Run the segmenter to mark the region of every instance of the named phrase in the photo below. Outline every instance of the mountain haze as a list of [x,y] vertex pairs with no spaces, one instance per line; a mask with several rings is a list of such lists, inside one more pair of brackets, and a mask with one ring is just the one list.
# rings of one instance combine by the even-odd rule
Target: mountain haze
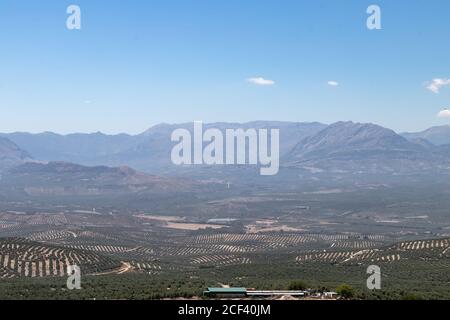
[[31,159],[31,155],[27,152],[18,147],[17,145],[8,139],[0,137],[0,171],[9,168],[23,163],[26,161]]
[[440,126],[432,127],[428,129],[421,132],[413,133],[402,133],[401,135],[406,138],[410,140],[416,139],[421,138],[419,139],[424,139],[436,145],[441,145],[450,144],[450,128],[449,124],[444,126]]
[[[313,172],[317,169],[329,172],[388,173],[421,173],[431,170],[438,172],[440,170],[449,171],[450,145],[435,145],[429,140],[444,142],[448,127],[434,127],[424,133],[405,135],[400,135],[391,130],[374,124],[366,123],[340,122],[333,124],[262,121],[257,121],[242,124],[236,123],[218,123],[204,124],[202,129],[216,128],[222,131],[229,129],[280,129],[280,146],[281,168],[307,168]],[[0,142],[3,167],[9,167],[23,163],[33,155],[37,161],[75,163],[84,166],[128,167],[154,175],[189,176],[203,179],[211,176],[220,180],[231,178],[246,179],[257,171],[234,166],[215,166],[209,168],[193,166],[189,167],[179,167],[172,164],[170,155],[174,144],[171,140],[171,135],[174,130],[182,128],[193,133],[193,122],[182,124],[163,124],[157,125],[138,135],[106,135],[101,133],[60,135],[53,133],[32,134],[22,133],[2,134],[3,138]]]
[[[46,161],[59,161],[75,163],[90,166],[106,165],[111,166],[128,166],[138,170],[158,174],[163,170],[173,171],[179,169],[172,164],[170,156],[174,144],[171,140],[171,133],[177,129],[186,129],[193,133],[193,123],[185,123],[183,124],[163,124],[157,125],[138,135],[106,135],[101,133],[60,135],[53,133],[30,134],[24,133],[0,134],[0,135],[9,139],[25,150],[29,151],[37,160]],[[326,125],[318,123],[277,122],[273,121],[256,121],[242,124],[236,123],[220,123],[204,124],[203,129],[215,128],[223,130],[228,129],[252,129],[280,129],[280,153],[284,154],[290,151],[300,140],[317,132],[326,127]]]
[[11,191],[12,190],[31,196],[61,196],[68,195],[89,196],[138,193],[142,194],[171,193],[185,191],[195,187],[194,183],[187,180],[166,178],[142,173],[128,167],[123,167],[113,168],[104,166],[88,167],[70,163],[60,162],[52,162],[47,164],[39,163],[26,163],[11,169],[4,173],[0,182],[0,188]]
[[450,161],[434,150],[432,145],[425,143],[415,143],[404,138],[393,131],[374,124],[364,124],[349,122],[339,122],[329,126],[316,134],[303,140],[295,146],[285,159],[290,166],[311,166],[334,171],[365,172],[375,173],[380,172],[416,172],[422,170],[437,169],[443,166],[447,168]]

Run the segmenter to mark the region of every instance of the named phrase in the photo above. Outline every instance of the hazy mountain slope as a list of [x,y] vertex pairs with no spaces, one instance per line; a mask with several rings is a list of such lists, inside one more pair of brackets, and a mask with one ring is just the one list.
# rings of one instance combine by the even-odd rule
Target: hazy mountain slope
[[292,150],[285,159],[291,165],[316,166],[333,170],[381,172],[385,171],[400,172],[437,168],[443,165],[448,167],[448,159],[444,160],[427,145],[411,142],[397,134],[393,131],[373,124],[364,124],[349,122],[339,122],[329,126],[315,135],[305,139]]
[[[157,169],[163,169],[168,171],[179,170],[180,168],[173,165],[170,158],[171,152],[174,144],[171,140],[171,135],[174,130],[181,128],[186,129],[193,133],[193,123],[171,125],[167,124],[163,124],[153,127],[140,135],[146,139],[133,148],[125,151],[114,156],[115,162],[129,165],[138,169],[151,172]],[[258,121],[241,124],[237,123],[218,123],[204,124],[203,129],[217,128],[223,132],[227,129],[237,129],[241,128],[245,130],[250,129],[280,129],[280,154],[284,154],[288,152],[301,140],[316,133],[327,126],[319,123],[304,123],[284,122]]]
[[140,193],[167,193],[185,191],[195,187],[194,183],[188,181],[158,177],[138,172],[128,167],[112,168],[103,166],[95,167],[88,167],[70,163],[60,162],[52,162],[47,164],[37,163],[27,163],[13,168],[4,173],[0,182],[0,187],[4,189],[21,191],[29,195],[46,195],[50,196],[69,195],[92,195],[115,194]]
[[410,140],[420,138],[425,139],[434,144],[439,145],[450,144],[450,125],[440,126],[432,127],[424,131],[415,133],[402,133],[401,135],[406,138]]
[[331,125],[317,134],[308,138],[296,145],[290,154],[295,157],[300,158],[310,158],[327,156],[328,157],[343,157],[347,156],[354,157],[358,155],[365,156],[372,154],[381,155],[386,155],[387,153],[408,152],[416,152],[425,151],[418,145],[410,142],[398,135],[394,131],[372,124],[364,124],[349,122],[339,122]]
[[101,133],[60,135],[53,133],[47,132],[39,134],[22,133],[2,134],[2,136],[6,137],[25,150],[31,153],[36,159],[44,161],[65,161],[86,164],[101,164],[98,160],[131,147],[138,142],[136,138],[132,136],[124,134],[116,135],[106,135]]
[[[171,134],[175,129],[183,128],[193,132],[193,122],[183,124],[161,124],[153,127],[139,135],[107,135],[99,133],[91,134],[82,134],[60,135],[52,133],[33,134],[25,133],[1,134],[13,141],[22,148],[34,155],[36,159],[47,161],[63,161],[89,165],[128,166],[145,172],[159,173],[163,170],[171,171],[180,169],[172,165],[170,155],[174,144],[171,140]],[[280,154],[288,153],[301,139],[316,133],[327,126],[319,123],[305,123],[258,121],[244,124],[232,123],[222,123],[204,124],[204,129],[217,128],[222,130],[242,128],[246,129],[253,128],[258,129],[265,128],[270,129],[275,128],[280,129]]]
[[[298,142],[307,137],[313,135],[326,127],[327,125],[316,122],[310,123],[288,122],[276,121],[252,121],[254,122],[242,123],[211,123],[203,125],[204,130],[212,128],[217,128],[223,132],[227,129],[237,129],[241,128],[245,130],[252,129],[260,130],[261,129],[280,129],[280,153],[283,154],[289,152]],[[175,124],[177,125],[162,124],[149,129],[140,136],[142,136],[164,139],[170,140],[171,133],[178,128],[183,128],[193,132],[193,123],[187,123],[183,124]]]
[[[281,167],[294,167],[307,168],[315,173],[316,169],[337,172],[403,173],[420,172],[426,170],[449,170],[450,150],[445,146],[434,146],[427,138],[413,137],[409,140],[388,129],[372,124],[364,124],[349,122],[339,122],[328,126],[318,123],[308,123],[257,121],[243,124],[233,123],[218,123],[204,124],[203,129],[216,128],[224,131],[228,129],[271,129],[275,128],[280,130],[280,145]],[[51,133],[36,134],[18,133],[3,135],[11,138],[21,148],[37,155],[36,160],[61,161],[93,166],[104,165],[112,167],[128,166],[138,170],[159,175],[182,175],[200,178],[210,177],[220,180],[233,178],[248,179],[249,175],[257,174],[257,170],[245,170],[241,167],[215,166],[209,168],[194,166],[187,168],[173,165],[170,156],[174,144],[171,140],[171,135],[174,130],[182,128],[193,132],[193,122],[183,124],[161,124],[153,127],[139,135],[107,135],[99,133],[91,134],[75,134],[63,136]],[[24,158],[26,155],[19,155],[16,159]]]
[[21,149],[15,144],[11,141],[5,138],[0,138],[0,171],[13,166],[18,165],[26,161],[31,159],[30,154],[25,151]]

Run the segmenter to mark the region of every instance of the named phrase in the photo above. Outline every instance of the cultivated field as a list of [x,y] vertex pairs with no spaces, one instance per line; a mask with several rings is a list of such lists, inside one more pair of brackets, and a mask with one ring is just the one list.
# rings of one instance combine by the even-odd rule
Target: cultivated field
[[[306,278],[317,284],[335,284],[326,273],[317,279],[317,273],[328,271],[357,286],[359,282],[354,279],[356,273],[346,273],[354,268],[364,268],[373,264],[406,271],[428,261],[432,267],[441,268],[450,261],[450,237],[434,235],[419,235],[409,232],[401,233],[388,231],[383,234],[348,232],[311,232],[291,222],[285,223],[293,217],[275,217],[265,220],[251,220],[225,219],[223,224],[210,224],[196,217],[168,216],[144,214],[125,215],[81,210],[71,212],[26,214],[22,212],[5,212],[0,214],[0,276],[6,285],[19,288],[27,284],[27,279],[35,284],[37,280],[41,291],[47,285],[57,283],[64,287],[68,265],[77,265],[81,268],[84,281],[91,284],[107,280],[107,287],[126,279],[144,279],[150,283],[159,283],[164,280],[170,288],[170,280],[185,275],[178,290],[155,288],[159,296],[194,295],[199,294],[205,286],[216,286],[224,284],[266,288],[284,288],[291,279]],[[176,224],[203,227],[175,228],[171,224]],[[364,283],[366,275],[360,271],[360,283]],[[289,225],[293,228],[277,229],[279,225]],[[428,285],[437,285],[437,279],[432,279]],[[113,289],[126,292],[132,289]],[[201,281],[198,287],[192,284]],[[91,297],[95,297],[96,292],[91,292]],[[127,298],[124,292],[120,297]],[[394,282],[393,288],[399,285]]]

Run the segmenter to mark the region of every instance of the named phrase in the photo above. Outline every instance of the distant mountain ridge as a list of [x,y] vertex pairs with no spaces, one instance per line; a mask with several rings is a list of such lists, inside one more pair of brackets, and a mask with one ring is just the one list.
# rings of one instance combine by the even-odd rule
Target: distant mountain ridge
[[[75,163],[90,166],[106,165],[115,167],[120,166],[128,166],[138,170],[158,174],[163,170],[172,170],[177,169],[172,165],[170,157],[173,144],[171,140],[171,133],[177,129],[182,128],[193,132],[193,123],[186,123],[182,124],[159,124],[138,135],[121,134],[117,135],[107,135],[102,133],[61,135],[53,133],[44,133],[38,134],[22,133],[0,134],[2,136],[9,139],[28,152],[37,160],[46,161],[61,161]],[[242,128],[246,129],[253,128],[258,129],[265,128],[269,129],[276,128],[280,129],[280,153],[284,154],[290,151],[300,140],[325,128],[326,124],[315,123],[280,122],[271,121],[257,121],[242,124],[236,123],[218,123],[204,124],[204,129],[217,128],[222,130]]]
[[0,137],[0,172],[8,168],[24,163],[32,158],[30,154],[26,151],[21,149],[14,143],[8,139]]
[[96,164],[96,159],[114,154],[131,147],[138,142],[134,137],[126,134],[112,135],[107,135],[102,133],[84,134],[77,133],[66,135],[61,135],[49,132],[34,134],[18,132],[9,134],[0,134],[0,135],[12,141],[23,149],[30,153],[34,158],[44,161],[64,161],[85,164]]
[[419,139],[424,139],[430,142],[435,145],[441,145],[450,144],[450,125],[446,125],[444,126],[435,126],[421,132],[413,133],[402,133],[401,135],[406,138],[410,140]]
[[444,155],[439,148],[426,141],[410,141],[391,130],[377,125],[348,122],[339,122],[329,126],[318,133],[303,140],[289,153],[285,159],[287,166],[316,168],[322,170],[352,173],[357,172],[374,173],[419,173],[432,170],[450,170],[450,158]]
[[[255,121],[246,123],[212,123],[203,125],[204,129],[215,128],[223,131],[227,129],[271,129],[276,128],[280,130],[280,145],[281,167],[299,168],[308,167],[322,170],[350,172],[419,172],[429,170],[449,170],[450,145],[438,145],[437,140],[444,143],[448,132],[450,142],[450,127],[435,127],[421,133],[400,135],[389,129],[370,123],[338,122],[330,125],[315,122],[311,123],[270,121]],[[85,166],[99,166],[120,167],[127,166],[140,171],[158,175],[176,175],[187,172],[187,175],[204,172],[201,167],[181,168],[171,164],[170,154],[174,144],[171,140],[171,134],[174,130],[182,128],[193,132],[193,122],[182,124],[159,124],[138,135],[108,135],[100,133],[61,135],[50,133],[35,134],[23,133],[0,134],[4,138],[9,139],[16,147],[10,145],[10,150],[16,150],[16,164],[22,164],[24,159],[32,157],[39,161],[59,161],[79,164]],[[216,165],[211,174],[227,173],[238,176],[240,171],[235,168],[222,169]]]
[[349,122],[338,122],[327,127],[318,133],[303,140],[292,150],[291,155],[298,158],[327,157],[353,157],[359,154],[383,154],[397,152],[417,152],[426,151],[423,147],[417,144],[413,143],[398,135],[393,131],[374,124],[365,124]]
[[186,180],[160,177],[139,172],[128,167],[123,167],[113,168],[104,166],[88,167],[76,164],[63,162],[37,163],[30,162],[12,168],[5,172],[0,180],[0,189],[17,192],[21,192],[30,196],[62,196],[66,195],[91,196],[121,194],[150,194],[184,192],[194,187],[200,187],[201,184]]

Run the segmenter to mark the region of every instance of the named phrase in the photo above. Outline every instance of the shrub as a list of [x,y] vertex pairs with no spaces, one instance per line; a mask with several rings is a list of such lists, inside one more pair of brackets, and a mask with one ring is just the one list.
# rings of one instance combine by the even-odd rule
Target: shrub
[[306,283],[300,280],[298,280],[290,283],[288,287],[289,290],[304,290],[308,287]]
[[354,297],[355,293],[353,287],[350,287],[352,286],[345,284],[341,284],[336,290],[339,296],[345,299],[350,299]]

